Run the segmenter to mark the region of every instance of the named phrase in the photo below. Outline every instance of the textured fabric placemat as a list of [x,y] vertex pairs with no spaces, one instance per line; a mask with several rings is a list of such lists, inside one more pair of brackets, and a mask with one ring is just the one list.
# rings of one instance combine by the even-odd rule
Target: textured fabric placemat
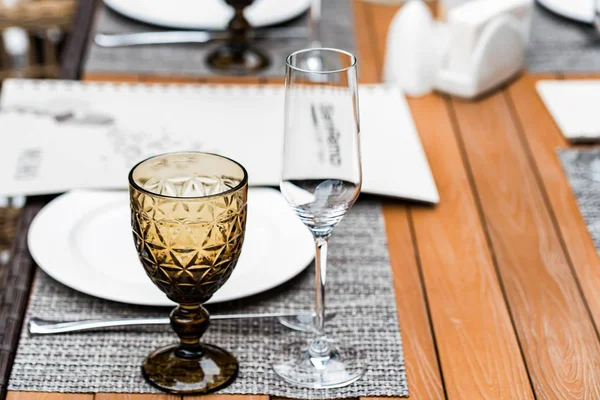
[[600,255],[600,148],[589,150],[559,150],[559,157],[566,173],[571,187],[578,202],[579,208],[594,242],[596,248]]
[[[223,42],[215,42],[208,44],[188,44],[140,46],[121,48],[102,48],[93,43],[94,32],[111,33],[130,33],[162,30],[156,27],[126,18],[102,6],[98,12],[98,18],[90,39],[89,47],[83,67],[83,73],[113,73],[190,76],[218,76],[208,68],[205,60],[208,54]],[[322,3],[321,41],[324,47],[333,47],[343,49],[351,52],[355,52],[354,35],[354,22],[350,0],[327,0]],[[259,74],[263,76],[283,76],[285,72],[285,58],[294,51],[308,46],[308,39],[296,39],[292,40],[265,40],[256,42],[256,47],[262,50],[269,58],[271,65]],[[307,26],[307,14],[288,22],[285,26]]]
[[526,64],[528,69],[533,72],[589,72],[600,71],[600,35],[593,26],[566,19],[551,12],[536,3],[534,10],[530,40],[526,57]]
[[[262,394],[294,398],[338,398],[390,396],[408,396],[404,359],[385,233],[380,205],[372,200],[359,201],[336,229],[330,241],[328,272],[327,309],[337,313],[336,318],[328,324],[327,331],[333,337],[361,349],[368,364],[368,371],[362,379],[347,388],[315,391],[288,386],[275,376],[270,366],[286,343],[311,338],[310,334],[293,332],[273,320],[233,321],[215,321],[205,336],[205,340],[230,350],[239,360],[240,372],[236,382],[218,393],[241,394]],[[32,336],[23,330],[9,383],[9,390],[51,392],[110,392],[153,393],[157,390],[146,383],[141,374],[141,363],[147,354],[156,348],[176,341],[176,337],[168,327],[150,327],[103,332],[48,336]],[[133,306],[92,298],[59,284],[40,271],[36,277],[25,320],[34,316],[57,320],[75,320],[89,318],[167,316],[168,309]],[[303,274],[281,287],[256,297],[209,308],[213,312],[271,312],[289,309],[311,309],[314,295],[314,267],[309,267]]]

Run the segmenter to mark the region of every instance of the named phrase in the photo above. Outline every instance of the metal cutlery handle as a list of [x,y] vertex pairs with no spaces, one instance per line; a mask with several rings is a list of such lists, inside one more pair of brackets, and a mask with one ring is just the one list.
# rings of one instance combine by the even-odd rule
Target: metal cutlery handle
[[98,33],[95,37],[95,43],[101,47],[117,47],[132,46],[150,44],[165,44],[188,43],[205,43],[212,40],[227,38],[224,34],[219,35],[203,31],[161,31],[159,32],[151,32],[120,34],[104,34]]
[[[49,321],[38,318],[32,318],[28,324],[28,329],[31,334],[41,335],[88,331],[110,328],[116,328],[134,326],[165,325],[170,323],[169,318],[129,318],[119,319],[87,320],[68,322],[59,322]],[[301,316],[313,316],[312,312],[283,312],[279,313],[270,313],[236,314],[211,315],[211,320],[247,319],[272,318]],[[333,315],[327,317],[333,318]]]
[[[192,43],[206,43],[213,40],[226,40],[229,36],[228,32],[200,31],[158,31],[156,32],[148,32],[117,34],[107,34],[99,33],[95,35],[95,43],[101,47],[123,47],[141,45]],[[263,28],[251,31],[249,37],[253,39],[272,39],[276,40],[295,39],[302,39],[307,37],[309,33],[308,29],[304,27],[293,27],[291,28]]]
[[30,333],[40,335],[64,333],[82,331],[88,331],[116,327],[140,326],[157,325],[165,325],[170,323],[169,318],[135,318],[125,319],[103,320],[87,320],[68,322],[54,322],[32,317],[28,324],[28,329]]

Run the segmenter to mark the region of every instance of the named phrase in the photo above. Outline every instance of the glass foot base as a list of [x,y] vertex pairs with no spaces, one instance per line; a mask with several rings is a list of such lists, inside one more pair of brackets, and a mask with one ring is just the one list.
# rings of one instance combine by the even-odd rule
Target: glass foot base
[[[303,314],[299,314],[299,315],[287,317],[278,317],[278,321],[286,327],[296,331],[307,332],[314,332],[315,320],[314,316]],[[331,321],[335,318],[336,314],[335,312],[328,312],[325,316],[325,322]]]
[[282,317],[278,317],[279,322],[286,327],[296,331],[307,332],[313,332],[314,328],[314,317],[310,315],[296,315],[298,316]]
[[329,351],[324,354],[318,354],[310,350],[312,343],[295,343],[285,348],[281,357],[281,362],[273,365],[274,372],[287,383],[302,387],[318,389],[345,387],[359,380],[366,371],[366,364],[360,352],[352,348],[336,345],[332,341],[327,341]]
[[251,47],[247,48],[242,51],[235,51],[229,45],[224,45],[219,47],[207,57],[207,61],[209,66],[216,71],[236,75],[246,74],[259,71],[265,68],[269,65],[269,60],[263,53]]
[[203,343],[204,353],[200,358],[187,359],[176,356],[177,345],[168,346],[157,350],[148,356],[142,366],[143,375],[150,384],[166,392],[177,394],[203,394],[215,391],[228,385],[235,379],[238,371],[238,363],[234,356],[221,348]]

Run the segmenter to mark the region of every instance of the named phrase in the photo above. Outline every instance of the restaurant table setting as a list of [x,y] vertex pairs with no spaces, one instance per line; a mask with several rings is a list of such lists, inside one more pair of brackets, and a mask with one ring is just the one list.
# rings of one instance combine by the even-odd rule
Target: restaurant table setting
[[[296,398],[343,398],[365,396],[407,396],[408,390],[385,234],[379,201],[371,200],[358,203],[332,235],[328,274],[331,285],[328,289],[327,309],[337,314],[328,324],[331,333],[363,351],[369,367],[363,379],[344,389],[312,391],[287,385],[273,374],[271,365],[285,344],[304,338],[310,338],[310,334],[294,332],[273,319],[229,320],[213,322],[204,339],[232,352],[241,364],[237,381],[218,393],[251,394],[265,394]],[[140,371],[140,364],[149,353],[158,347],[173,342],[177,339],[169,327],[134,327],[102,332],[74,333],[66,335],[35,336],[23,331],[9,383],[9,390],[82,393],[101,392],[153,393],[158,391],[146,383]],[[59,321],[70,321],[94,318],[104,319],[120,317],[166,317],[170,309],[137,306],[102,300],[75,291],[55,281],[40,271],[36,277],[27,312],[26,321],[33,317]],[[261,313],[311,309],[314,296],[314,270],[310,267],[291,282],[271,292],[235,302],[209,305],[211,313]]]
[[[154,306],[170,306],[174,304],[146,278],[144,271],[140,268],[136,251],[131,245],[129,200],[126,191],[110,191],[74,190],[55,199],[41,211],[31,225],[28,234],[28,247],[33,258],[42,269],[56,280],[83,293],[110,300],[134,304]],[[223,302],[250,296],[273,288],[290,280],[301,272],[312,262],[314,250],[310,234],[298,219],[289,210],[284,198],[275,190],[268,188],[250,188],[248,197],[249,213],[246,228],[246,246],[233,275],[222,289],[211,298],[210,302]]]
[[[112,0],[100,7],[94,27],[91,32],[88,50],[83,65],[83,74],[138,74],[197,77],[214,76],[230,73],[241,75],[249,71],[222,71],[210,64],[209,58],[219,46],[223,46],[228,21],[233,14],[224,1],[214,0],[200,2],[188,0],[179,7],[172,7],[167,3],[157,0],[146,2],[142,8],[137,1],[116,1]],[[255,30],[249,33],[253,38],[249,43],[266,57],[266,64],[255,69],[254,73],[264,76],[283,76],[285,71],[285,57],[292,52],[316,40],[326,46],[355,52],[353,16],[349,0],[328,0],[321,3],[318,23],[314,23],[309,12],[311,0],[291,0],[283,2],[270,0],[259,0],[250,5],[245,12],[248,21]],[[152,33],[164,34],[175,31],[174,41],[184,41],[177,44],[155,44],[120,47],[99,46],[107,41],[98,40],[97,34],[129,34]],[[203,44],[198,42],[198,32],[204,41],[206,34],[221,35],[219,40],[211,40]],[[184,43],[187,39],[197,43]]]
[[[0,129],[4,132],[22,132],[2,148],[4,195],[65,193],[54,198],[36,214],[28,229],[27,248],[39,268],[35,276],[7,389],[15,391],[90,393],[203,393],[260,394],[296,398],[339,398],[377,396],[408,396],[401,336],[380,200],[370,196],[356,202],[361,191],[436,203],[438,192],[404,98],[391,88],[358,85],[356,57],[343,50],[314,48],[293,52],[287,59],[285,97],[281,88],[231,87],[200,85],[168,89],[163,86],[92,84],[58,81],[13,80],[6,82],[2,95]],[[75,321],[113,325],[108,329],[88,325],[88,330],[73,330]],[[202,105],[207,114],[194,115],[185,107]],[[233,125],[225,117],[231,113],[239,114]],[[411,179],[397,180],[395,175],[411,175]],[[280,191],[265,187],[279,184]]]

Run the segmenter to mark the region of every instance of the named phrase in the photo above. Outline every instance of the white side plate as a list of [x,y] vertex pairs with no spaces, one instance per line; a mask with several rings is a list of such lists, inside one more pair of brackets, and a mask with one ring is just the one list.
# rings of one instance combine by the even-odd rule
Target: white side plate
[[[123,191],[73,191],[56,198],[40,211],[31,224],[28,236],[29,249],[33,258],[43,271],[58,281],[71,288],[96,297],[126,303],[155,306],[168,306],[173,304],[147,277],[139,261],[134,247],[130,224],[129,195]],[[248,214],[246,234],[241,257],[231,277],[208,303],[214,303],[233,300],[253,295],[273,288],[289,280],[304,270],[314,258],[314,246],[311,234],[299,220],[278,191],[264,188],[250,188],[248,196]]]
[[[150,24],[171,28],[182,29],[209,29],[222,30],[226,28],[233,15],[233,8],[227,5],[224,0],[178,0],[174,1],[158,0],[104,0],[105,4],[115,11],[130,18]],[[281,23],[296,17],[300,15],[310,7],[310,0],[257,0],[245,10],[245,16],[253,27],[261,27]]]
[[594,18],[594,0],[538,0],[538,2],[551,11],[564,17],[578,21],[588,23],[592,23]]

